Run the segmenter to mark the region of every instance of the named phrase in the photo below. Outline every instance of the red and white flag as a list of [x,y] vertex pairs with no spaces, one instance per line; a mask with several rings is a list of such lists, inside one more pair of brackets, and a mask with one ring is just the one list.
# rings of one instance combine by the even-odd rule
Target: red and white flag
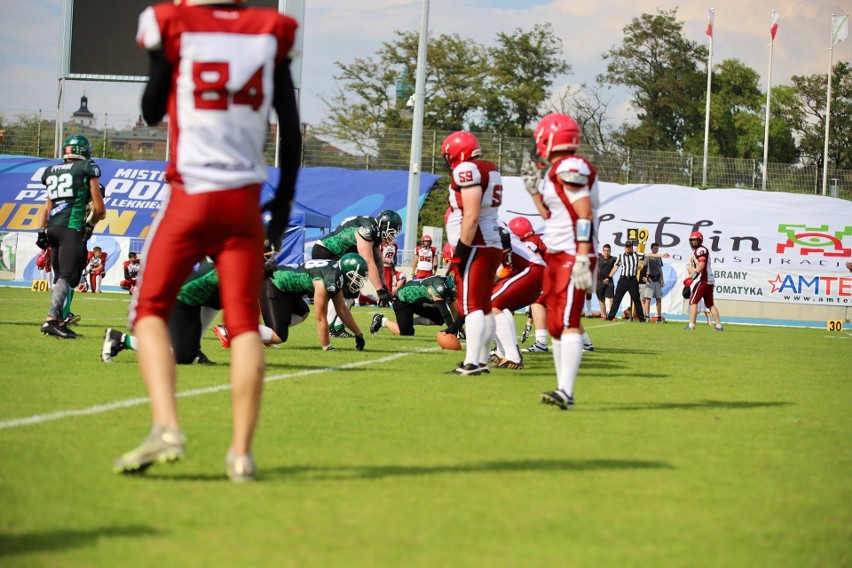
[[771,23],[770,32],[771,38],[774,42],[778,29],[779,15],[777,11],[773,10],[771,13]]
[[708,9],[707,12],[708,17],[708,21],[707,26],[705,32],[709,37],[713,38],[714,15],[714,9]]

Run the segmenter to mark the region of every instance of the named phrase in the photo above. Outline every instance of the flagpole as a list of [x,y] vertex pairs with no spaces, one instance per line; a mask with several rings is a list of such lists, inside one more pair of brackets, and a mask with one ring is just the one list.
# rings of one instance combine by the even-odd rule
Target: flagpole
[[768,152],[769,130],[770,108],[771,86],[772,56],[774,41],[774,37],[770,41],[769,64],[769,68],[767,82],[767,95],[765,117],[764,149],[763,158],[763,167],[762,190],[766,190],[767,184],[767,170]]
[[[703,160],[702,185],[706,188],[708,181],[708,156],[709,134],[710,107],[712,70],[713,42],[713,31],[712,27],[714,23],[711,16],[709,31],[711,32],[709,38],[709,49],[707,69],[706,107],[705,112],[705,128],[704,137]],[[713,15],[714,11],[712,8],[708,11]]]
[[833,36],[833,27],[835,14],[831,14],[830,38],[829,57],[829,63],[827,81],[827,96],[825,122],[825,135],[824,139],[823,168],[822,191],[823,196],[827,195],[827,178],[829,155],[828,157],[829,143],[829,130],[831,106],[831,93],[834,37]]

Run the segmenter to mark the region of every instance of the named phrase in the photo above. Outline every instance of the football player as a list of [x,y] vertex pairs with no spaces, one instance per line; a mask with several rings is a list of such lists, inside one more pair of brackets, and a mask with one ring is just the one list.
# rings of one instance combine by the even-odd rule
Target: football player
[[[316,242],[312,249],[312,258],[338,260],[346,253],[356,253],[366,260],[368,268],[368,279],[376,289],[379,303],[387,306],[392,298],[384,275],[382,254],[380,244],[394,243],[402,227],[402,218],[393,210],[384,210],[376,217],[358,216],[345,219],[333,232]],[[337,317],[332,303],[328,318],[331,323],[333,337],[350,337]]]
[[574,406],[574,385],[583,353],[582,327],[580,317],[587,292],[591,291],[593,283],[596,214],[599,197],[596,168],[585,158],[576,153],[582,140],[578,123],[571,117],[560,113],[552,113],[541,119],[534,132],[537,156],[548,166],[543,180],[537,179],[542,170],[525,176],[525,184],[540,215],[545,221],[544,239],[548,252],[543,290],[547,313],[547,326],[552,339],[557,379],[557,390],[541,394],[541,402],[566,410]]
[[[248,482],[256,478],[251,446],[259,416],[265,361],[257,326],[259,315],[258,292],[263,284],[263,242],[276,249],[288,223],[300,158],[301,126],[289,60],[298,25],[294,19],[271,8],[244,7],[241,0],[184,0],[154,4],[140,13],[136,41],[149,55],[149,78],[142,97],[142,116],[149,125],[160,123],[168,112],[171,118],[170,159],[165,176],[172,190],[146,240],[138,288],[131,301],[131,325],[140,338],[139,364],[151,399],[153,424],[150,433],[136,448],[117,459],[113,468],[118,474],[142,471],[153,464],[177,461],[185,454],[185,440],[180,429],[175,392],[176,374],[175,360],[169,348],[167,321],[182,283],[199,260],[208,255],[228,278],[222,280],[221,296],[226,324],[231,335],[232,437],[225,459],[225,472],[233,482]],[[262,207],[273,214],[264,234],[259,208],[261,185],[268,175],[263,151],[272,107],[278,118],[278,146],[279,183],[274,197]]]
[[313,299],[319,343],[324,351],[334,350],[329,339],[328,304],[333,304],[338,315],[355,336],[356,349],[363,350],[365,345],[364,337],[345,300],[343,292],[352,297],[357,296],[366,282],[368,270],[366,260],[354,253],[347,253],[338,261],[327,259],[316,259],[310,260],[296,268],[284,267],[277,269],[265,281],[260,304],[264,322],[272,331],[275,342],[286,342],[289,328],[302,322],[308,317],[309,309],[304,299],[308,297]]
[[456,298],[455,283],[453,275],[433,276],[418,280],[412,280],[401,287],[393,304],[393,309],[397,322],[393,321],[379,313],[373,315],[369,332],[376,334],[384,326],[395,335],[411,336],[415,334],[414,325],[446,325],[448,329],[455,333],[453,302]]
[[700,303],[703,299],[705,309],[709,310],[715,322],[714,331],[724,331],[718,309],[715,305],[713,296],[714,288],[714,277],[710,262],[709,250],[703,246],[703,234],[695,230],[689,237],[689,242],[692,249],[692,256],[688,265],[689,275],[684,281],[684,285],[690,288],[689,303],[689,323],[684,329],[688,331],[694,331]]
[[[87,220],[86,209],[91,199],[92,205],[91,219],[96,222],[104,218],[106,213],[103,197],[99,189],[100,168],[90,160],[92,152],[89,141],[82,135],[70,135],[63,143],[63,162],[46,168],[41,181],[47,188],[47,199],[39,212],[37,246],[43,250],[50,247],[54,280],[48,314],[41,328],[41,333],[64,339],[76,338],[77,334],[69,329],[65,319],[70,312],[69,296],[80,281],[85,260],[83,232]],[[69,312],[63,313],[67,306]]]
[[124,274],[124,278],[120,283],[120,287],[128,291],[131,295],[135,292],[138,275],[141,269],[140,259],[138,257],[137,253],[132,251],[128,253],[128,259],[123,264]]
[[414,258],[412,268],[413,278],[418,279],[427,278],[436,274],[437,268],[437,251],[432,245],[432,237],[425,233],[421,238],[420,245],[416,246],[414,253]]
[[106,269],[106,265],[108,256],[107,253],[102,251],[101,247],[95,246],[92,250],[87,253],[86,267],[83,273],[84,277],[88,276],[89,289],[94,293],[102,293],[101,284]]
[[459,131],[448,136],[441,145],[441,152],[451,172],[449,199],[450,210],[447,220],[447,242],[454,243],[455,251],[449,270],[454,275],[458,292],[457,307],[460,315],[465,318],[466,336],[466,349],[464,361],[449,373],[460,375],[477,375],[488,372],[488,363],[491,339],[494,335],[495,323],[491,308],[491,291],[502,256],[501,237],[497,227],[498,209],[502,201],[502,178],[496,165],[480,158],[481,150],[478,140],[471,132]]

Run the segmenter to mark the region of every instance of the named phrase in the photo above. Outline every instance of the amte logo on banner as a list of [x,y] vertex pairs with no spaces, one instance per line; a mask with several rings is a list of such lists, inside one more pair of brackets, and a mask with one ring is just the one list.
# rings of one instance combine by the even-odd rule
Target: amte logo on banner
[[773,279],[766,280],[773,287],[769,293],[783,297],[784,301],[848,305],[852,304],[852,276],[828,276],[824,275],[808,276],[796,274],[779,274]]
[[789,224],[780,224],[778,228],[779,232],[787,236],[786,242],[777,244],[775,252],[782,254],[797,246],[801,248],[797,250],[802,257],[812,254],[820,254],[827,257],[852,257],[852,248],[843,246],[843,238],[852,234],[852,226],[846,226],[842,231],[829,232],[828,224],[816,227],[809,227],[805,225]]

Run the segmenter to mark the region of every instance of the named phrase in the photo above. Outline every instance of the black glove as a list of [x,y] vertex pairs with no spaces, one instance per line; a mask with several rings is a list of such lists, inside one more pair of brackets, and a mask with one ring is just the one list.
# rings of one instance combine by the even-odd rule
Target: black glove
[[262,210],[271,212],[271,219],[266,225],[266,244],[267,250],[278,250],[288,223],[291,207],[291,201],[282,202],[278,199],[274,199],[265,204]]
[[389,305],[393,298],[387,288],[383,288],[377,291],[379,301]]
[[49,246],[49,242],[46,234],[46,230],[40,229],[38,233],[36,241],[36,245],[42,250],[46,250]]
[[455,249],[454,256],[451,262],[450,270],[454,270],[458,273],[460,278],[464,276],[464,270],[473,248],[459,240]]
[[359,334],[355,336],[355,345],[357,350],[362,351],[363,351],[365,346],[365,342],[363,334]]

